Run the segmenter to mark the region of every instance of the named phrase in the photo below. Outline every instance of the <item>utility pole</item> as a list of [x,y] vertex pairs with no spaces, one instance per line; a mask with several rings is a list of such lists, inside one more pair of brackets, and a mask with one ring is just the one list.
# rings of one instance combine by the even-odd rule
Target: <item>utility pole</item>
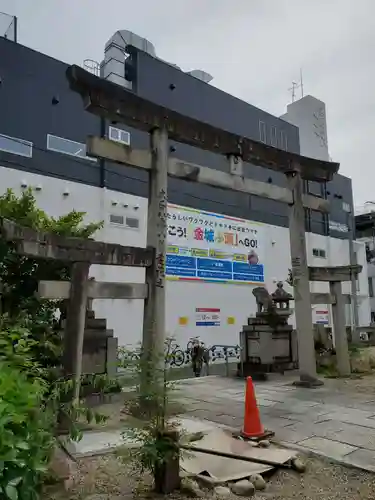
[[307,261],[305,229],[305,215],[303,203],[303,197],[302,180],[298,165],[297,164],[295,170],[286,175],[289,189],[292,191],[292,202],[290,206],[289,221],[289,231],[295,308],[295,313],[298,343],[298,351],[300,380],[295,384],[305,387],[315,387],[323,384],[317,377],[314,338],[312,322],[312,312],[309,273]]

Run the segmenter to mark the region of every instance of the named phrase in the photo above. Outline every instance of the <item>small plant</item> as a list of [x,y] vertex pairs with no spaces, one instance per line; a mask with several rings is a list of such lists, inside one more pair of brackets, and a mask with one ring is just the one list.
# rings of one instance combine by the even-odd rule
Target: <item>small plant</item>
[[[170,381],[169,374],[170,369],[169,362],[171,358],[170,354],[173,344],[173,339],[167,339],[165,343],[165,351],[162,356],[151,358],[150,354],[144,355],[141,349],[137,349],[137,355],[126,357],[131,360],[128,368],[134,375],[135,389],[130,409],[131,413],[144,420],[139,424],[124,430],[123,435],[124,439],[130,439],[136,446],[131,448],[131,453],[123,455],[126,460],[130,460],[134,472],[141,475],[146,471],[150,472],[155,480],[155,489],[160,492],[164,491],[162,485],[166,467],[171,467],[175,468],[178,463],[180,434],[178,430],[178,421],[173,421],[169,418],[168,411],[171,395],[175,390],[175,384]],[[145,375],[148,379],[145,384]]]

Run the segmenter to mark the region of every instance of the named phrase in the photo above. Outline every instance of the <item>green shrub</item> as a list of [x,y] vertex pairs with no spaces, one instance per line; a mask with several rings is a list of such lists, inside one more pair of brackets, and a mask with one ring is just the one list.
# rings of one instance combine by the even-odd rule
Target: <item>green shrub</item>
[[48,385],[39,378],[32,380],[25,373],[6,363],[0,361],[0,497],[9,500],[36,500],[43,477],[47,470],[54,444],[54,417],[52,413],[44,403]]
[[[78,418],[84,414],[87,420],[94,418],[100,422],[103,418],[86,408],[71,403],[72,381],[62,378],[61,361],[62,344],[57,323],[54,319],[55,308],[64,306],[63,302],[41,299],[36,294],[39,280],[53,280],[70,279],[70,270],[66,263],[32,258],[20,255],[14,242],[0,238],[0,281],[2,288],[0,299],[0,309],[3,314],[0,318],[0,500],[34,500],[38,498],[38,493],[53,449],[56,443],[56,434],[59,421],[63,418],[73,439],[79,439],[80,432],[76,425]],[[35,198],[31,190],[26,190],[18,197],[9,189],[0,199],[0,218],[6,218],[23,226],[64,236],[89,238],[101,227],[101,223],[84,224],[85,213],[73,211],[58,218],[51,217],[37,207]]]

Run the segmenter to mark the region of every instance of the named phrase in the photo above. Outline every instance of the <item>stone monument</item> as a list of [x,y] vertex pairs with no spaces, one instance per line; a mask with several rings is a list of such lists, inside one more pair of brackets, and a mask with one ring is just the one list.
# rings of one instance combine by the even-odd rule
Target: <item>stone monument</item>
[[239,365],[240,376],[250,376],[260,379],[266,379],[268,372],[282,372],[297,368],[298,361],[296,336],[292,326],[287,323],[292,311],[289,306],[294,297],[283,289],[283,283],[279,282],[274,293],[270,294],[265,287],[256,287],[253,291],[257,305],[257,312],[255,317],[248,318],[248,324],[243,326],[240,336],[241,353],[242,359]]

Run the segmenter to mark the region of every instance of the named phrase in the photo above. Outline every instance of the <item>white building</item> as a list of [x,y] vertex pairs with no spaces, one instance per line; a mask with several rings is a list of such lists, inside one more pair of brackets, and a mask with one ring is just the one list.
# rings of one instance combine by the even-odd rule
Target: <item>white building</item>
[[[197,249],[194,255],[203,255],[207,249],[214,249],[217,257],[221,258],[220,252],[243,255],[243,250],[238,250],[230,244],[220,243],[211,244],[207,239],[202,241],[194,239],[194,230],[201,227],[203,231],[214,228],[217,232],[232,234],[229,238],[249,238],[264,267],[264,281],[260,274],[245,279],[253,284],[231,284],[231,276],[224,274],[221,282],[209,282],[190,278],[188,269],[184,281],[169,275],[167,285],[167,332],[183,345],[193,336],[199,336],[208,344],[236,344],[240,328],[256,310],[255,302],[252,292],[253,286],[264,283],[270,291],[274,291],[277,282],[286,280],[290,266],[289,235],[286,228],[200,212],[188,208],[172,206],[169,210],[170,218],[169,224],[176,236],[169,236],[170,247]],[[34,188],[38,206],[53,216],[59,216],[71,210],[87,212],[87,221],[104,221],[104,228],[95,236],[98,240],[142,247],[146,245],[147,199],[86,185],[0,167],[0,186],[11,188],[18,194],[27,186]],[[134,344],[140,341],[142,330],[143,302],[138,300],[95,300],[94,307],[97,317],[105,317],[109,328],[113,328],[121,346]],[[349,261],[348,240],[307,233],[307,252],[309,265],[346,265]],[[113,281],[144,282],[145,274],[143,269],[102,266],[92,266],[91,273],[98,281]],[[368,281],[366,273],[361,273],[358,282],[360,325],[367,325],[369,321]],[[330,306],[323,305],[313,306],[312,317],[314,322],[332,324]],[[366,267],[365,244],[357,243],[357,262]],[[328,283],[311,283],[311,291],[316,292],[328,292]],[[134,229],[126,225],[126,219],[138,219]],[[344,283],[342,292],[350,294],[350,283]],[[348,311],[347,324],[352,321]],[[208,280],[212,273],[207,271]]]
[[[328,141],[326,109],[325,103],[312,96],[307,95],[287,106],[287,112],[281,118],[299,127],[301,155],[326,161],[330,160]],[[361,240],[353,241],[353,254],[351,262],[350,240],[346,239],[339,242],[336,238],[323,237],[327,247],[324,260],[319,258],[311,265],[332,266],[347,265],[355,262],[363,266],[363,270],[357,281],[356,291],[358,306],[358,326],[368,325],[370,318],[370,308],[367,275],[366,248]],[[352,209],[348,203],[342,202],[342,213],[349,212],[345,221],[338,222],[330,218],[328,222],[330,229],[335,229],[350,234],[351,229],[350,225]],[[346,320],[348,325],[353,325],[355,320],[353,308],[355,304],[347,307]],[[350,282],[343,284],[343,292],[352,296],[353,292]],[[322,283],[310,283],[312,292],[321,292]],[[314,305],[313,310],[329,310],[331,315],[331,308],[324,305]],[[312,193],[318,194],[319,186],[312,186]],[[312,235],[315,241],[317,235]]]
[[375,296],[374,292],[375,288],[375,209],[375,202],[367,202],[361,207],[356,207],[355,226],[356,224],[356,237],[358,241],[365,245],[366,252],[368,285],[370,308],[370,319],[371,323],[375,323]]

